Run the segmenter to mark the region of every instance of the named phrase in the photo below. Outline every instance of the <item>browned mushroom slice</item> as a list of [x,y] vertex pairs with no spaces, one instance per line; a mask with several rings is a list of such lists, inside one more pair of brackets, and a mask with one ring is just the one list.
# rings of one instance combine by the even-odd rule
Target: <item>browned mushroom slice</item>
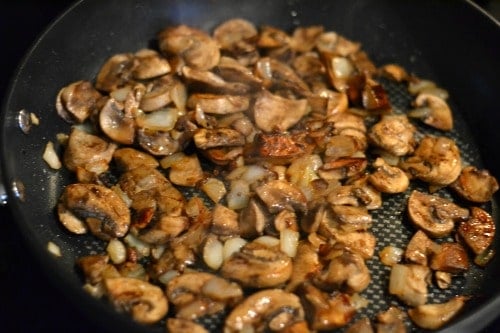
[[372,144],[396,156],[403,156],[413,152],[416,145],[416,141],[414,137],[416,129],[409,121],[405,115],[385,115],[380,120],[380,121],[373,125],[370,130],[368,136]]
[[332,227],[337,228],[345,232],[363,231],[367,230],[371,227],[372,223],[372,217],[368,211],[366,207],[360,206],[336,205],[332,205],[332,220],[325,224],[325,227],[330,228]]
[[484,210],[478,207],[471,207],[471,216],[465,221],[460,223],[458,230],[460,236],[471,250],[477,255],[484,253],[490,246],[494,240],[496,229],[495,223],[491,215]]
[[124,109],[123,105],[112,98],[109,98],[99,113],[99,125],[103,132],[112,140],[122,144],[129,145],[134,142],[135,134],[135,122],[131,114],[127,114]]
[[312,276],[320,272],[323,265],[320,262],[318,254],[318,249],[309,242],[305,240],[300,240],[297,248],[297,252],[293,260],[293,268],[291,277],[285,289],[290,292],[294,292],[296,288],[307,281]]
[[306,154],[310,150],[307,144],[299,138],[288,133],[258,133],[251,144],[246,145],[244,152],[245,160],[249,163],[262,161],[274,164],[287,164],[296,159]]
[[95,86],[97,89],[108,93],[119,88],[126,86],[131,80],[132,72],[135,65],[133,54],[124,53],[122,54],[117,54],[109,58],[104,64],[97,75]]
[[194,134],[193,138],[196,145],[199,149],[209,149],[211,148],[222,147],[243,146],[245,143],[245,139],[243,135],[239,132],[233,129],[227,128],[208,129],[204,128],[199,128]]
[[172,185],[161,172],[156,169],[143,167],[132,169],[126,172],[121,176],[118,184],[123,192],[132,200],[131,208],[139,212],[146,211],[151,209],[159,211],[168,215],[179,216],[184,209],[185,199],[181,192]]
[[175,237],[179,236],[183,232],[189,227],[189,221],[187,216],[170,216],[166,214],[161,214],[160,216],[143,227],[140,223],[134,222],[132,231],[137,234],[137,238],[146,243],[156,245],[164,244]]
[[219,44],[222,51],[226,52],[244,65],[249,65],[255,63],[259,57],[256,47],[256,43],[258,36],[258,32],[254,24],[244,19],[236,18],[235,19],[231,19],[224,22],[215,28],[213,32],[213,37]]
[[278,131],[282,132],[287,130],[291,127],[298,123],[301,118],[309,112],[307,99],[294,100],[281,97],[265,90],[257,94],[253,110],[253,115],[256,126],[260,129],[266,132]]
[[177,55],[181,57],[187,65],[193,68],[201,70],[208,70],[212,68],[219,62],[220,54],[218,43],[205,32],[195,28],[184,25],[179,25],[166,28],[158,34],[158,41],[160,50],[167,55]]
[[251,85],[243,82],[233,82],[224,80],[222,77],[212,72],[200,70],[184,66],[182,69],[182,75],[191,85],[195,91],[208,92],[210,93],[221,94],[244,95],[250,93],[255,88]]
[[265,204],[271,213],[276,213],[282,210],[287,209],[297,210],[302,212],[307,210],[307,199],[298,187],[287,181],[283,180],[272,180],[257,187],[255,191],[258,196]]
[[224,326],[224,332],[229,333],[241,332],[247,330],[259,332],[272,331],[282,331],[296,324],[305,320],[304,310],[301,304],[299,297],[294,294],[278,289],[268,289],[259,291],[251,295],[233,309],[226,318]]
[[324,32],[324,27],[320,25],[313,25],[311,26],[303,26],[295,28],[292,34],[290,43],[292,49],[298,52],[302,53],[311,51],[316,45],[316,41],[319,36]]
[[107,171],[114,152],[118,148],[116,144],[108,142],[97,136],[88,133],[78,128],[73,128],[69,136],[67,145],[63,156],[64,164],[70,171],[75,171],[79,166],[90,172],[97,174]]
[[185,273],[174,278],[167,283],[166,293],[168,300],[175,306],[175,316],[178,318],[194,320],[206,315],[210,315],[222,311],[227,307],[233,306],[241,300],[243,296],[242,288],[236,283],[226,280],[213,274],[202,272],[194,272],[190,273]]
[[481,170],[473,166],[467,166],[462,169],[460,176],[449,186],[462,197],[467,200],[478,203],[482,203],[490,201],[493,195],[499,188],[497,180],[486,170]]
[[318,36],[316,42],[316,46],[320,52],[329,52],[338,54],[342,56],[347,56],[358,51],[362,45],[360,43],[352,41],[340,35],[333,31],[327,31]]
[[166,325],[168,332],[175,333],[209,333],[209,331],[205,329],[202,325],[198,324],[193,321],[187,319],[177,318],[167,318]]
[[[365,171],[368,164],[366,157],[341,157],[330,161],[326,162],[319,168],[318,173],[323,179],[332,180],[344,180],[351,177],[355,177],[362,174]],[[345,153],[341,153],[337,151],[335,154],[342,155],[348,155]],[[350,137],[344,136],[338,136],[340,137],[347,138],[350,142]],[[335,140],[334,142],[343,141],[341,140]]]
[[121,278],[113,278],[105,279],[104,282],[106,293],[110,301],[119,312],[128,312],[132,317],[136,321],[143,324],[152,324],[160,321],[168,313],[168,302],[161,288],[145,281],[133,278],[119,277]]
[[61,89],[58,94],[56,100],[56,109],[59,116],[66,121],[70,123],[82,123],[91,115],[99,109],[102,96],[92,85],[89,81],[77,81]]
[[130,213],[128,208],[124,201],[112,190],[100,185],[88,184],[71,184],[66,186],[58,204],[59,217],[62,218],[62,222],[65,226],[65,215],[60,213],[70,213],[77,218],[85,222],[88,228],[96,237],[106,240],[125,236],[130,227]]
[[115,150],[113,155],[113,159],[117,165],[122,171],[126,171],[131,170],[138,167],[151,168],[156,168],[159,166],[159,162],[153,156],[139,150],[133,148],[127,147]]
[[199,152],[206,157],[212,162],[216,165],[220,165],[224,166],[234,162],[239,157],[243,155],[243,147],[220,147],[216,148],[212,148]]
[[223,56],[220,60],[216,67],[214,67],[213,72],[218,75],[223,79],[229,82],[240,82],[245,84],[250,87],[251,91],[257,90],[262,87],[262,83],[260,79],[256,77],[250,68],[246,67],[239,62],[235,59],[227,56]]
[[345,330],[345,333],[374,333],[374,331],[371,323],[369,318],[368,317],[364,317],[356,321],[350,326]]
[[419,229],[412,237],[407,245],[404,256],[406,260],[413,263],[425,266],[429,265],[428,264],[428,258],[434,251],[438,245],[429,238],[426,233]]
[[409,185],[409,179],[407,175],[399,168],[395,166],[391,166],[381,158],[377,158],[372,165],[376,168],[374,172],[370,174],[368,178],[369,182],[379,191],[385,193],[400,193],[406,191]]
[[416,190],[413,190],[408,200],[408,213],[411,220],[414,225],[425,232],[432,237],[443,237],[449,235],[454,228],[456,222],[463,221],[469,217],[469,211],[466,209],[459,206],[447,199],[434,195],[426,194]]
[[288,281],[292,273],[292,260],[288,255],[275,248],[264,245],[256,241],[253,241],[243,246],[239,251],[232,254],[223,264],[221,268],[221,274],[226,278],[237,281],[243,286],[255,288],[266,288],[279,286]]
[[450,131],[453,127],[453,119],[452,112],[445,100],[444,100],[437,96],[427,93],[420,93],[415,100],[415,105],[417,108],[409,112],[407,116],[421,119],[426,124],[435,128],[446,131]]
[[[363,147],[360,144],[359,140],[357,138],[350,135],[335,135],[330,137],[326,143],[325,150],[324,152],[327,157],[332,160],[336,163],[335,161],[341,158],[350,157],[361,151]],[[335,169],[334,165],[329,169]]]
[[[356,78],[357,76],[357,71],[352,62],[349,58],[333,53],[321,53],[322,58],[327,70],[328,77],[332,86],[337,90],[341,92],[346,92],[351,100],[358,100],[361,96],[361,90],[364,86],[364,80],[357,82]],[[358,90],[355,92],[350,90]]]
[[277,48],[288,45],[291,37],[284,31],[275,27],[267,25],[262,25],[260,28],[259,38],[257,43],[258,47],[267,49],[270,48]]
[[[366,52],[362,50],[358,50],[348,55],[356,68],[358,72],[362,73],[368,78],[372,78],[377,71],[377,68]],[[376,89],[380,92],[379,88]],[[385,97],[383,100],[387,99]],[[386,105],[389,106],[391,105]]]
[[339,290],[350,294],[360,292],[366,289],[371,281],[370,272],[364,260],[359,254],[335,246],[328,252],[330,252],[326,257],[333,257],[317,276],[316,274],[312,280],[315,285],[326,291],[332,291]]
[[409,75],[405,69],[399,65],[397,64],[388,64],[384,65],[380,68],[381,72],[381,74],[397,82],[401,82],[409,79]]
[[345,232],[339,231],[332,234],[336,242],[341,243],[347,249],[352,252],[360,255],[366,260],[372,258],[374,254],[375,250],[376,242],[376,238],[371,232],[367,231],[361,231]]
[[457,243],[448,243],[443,243],[436,247],[436,249],[433,254],[430,264],[430,268],[437,271],[448,272],[453,274],[457,274],[466,272],[469,268],[469,262],[468,255],[465,249],[461,244]]
[[149,49],[141,49],[134,54],[137,64],[132,71],[132,76],[136,79],[141,80],[145,80],[150,79],[164,75],[170,72],[171,68],[167,60],[159,55],[155,50]]
[[160,162],[162,168],[169,169],[169,179],[173,184],[181,186],[194,187],[205,177],[199,160],[197,154],[187,155],[182,152],[178,152],[163,158]]
[[356,309],[349,295],[344,293],[337,292],[329,293],[320,290],[310,283],[305,283],[300,288],[298,292],[304,303],[305,312],[312,329],[316,331],[333,330],[347,325],[352,319],[356,313]]
[[414,308],[408,309],[408,314],[411,320],[419,327],[428,330],[437,330],[449,322],[463,307],[468,298],[464,296],[455,296],[448,301],[443,303],[420,305]]
[[[315,84],[318,85],[325,82],[325,78],[326,69],[323,63],[316,52],[308,52],[303,54],[298,55],[292,60],[291,67],[295,70],[296,74],[300,77],[306,82],[310,84],[314,87]],[[318,92],[314,91],[316,93]]]
[[391,110],[388,95],[382,85],[375,81],[367,78],[364,88],[362,92],[362,103],[364,108],[370,111],[375,111],[387,113],[392,111]]
[[405,333],[408,331],[405,323],[406,317],[405,313],[399,308],[392,306],[390,306],[385,312],[381,312],[376,315],[376,319],[375,328],[377,333]]
[[262,203],[254,198],[251,198],[248,203],[241,211],[239,215],[239,225],[240,233],[242,237],[254,237],[263,233],[264,229],[271,221],[271,217],[269,213]]
[[233,210],[226,207],[220,204],[216,204],[213,210],[212,224],[211,231],[217,235],[228,236],[240,235],[239,221],[239,217],[238,213]]
[[454,140],[444,137],[436,137],[426,136],[421,140],[419,145],[412,156],[409,157],[400,163],[401,168],[409,173],[413,176],[432,185],[443,186],[449,185],[457,179],[462,169],[460,151]]
[[301,79],[291,67],[275,59],[266,57],[259,59],[255,66],[255,75],[262,80],[264,87],[272,91],[283,89],[289,90],[298,96],[306,96],[310,94],[310,90],[306,83]]
[[78,267],[83,273],[85,277],[86,282],[91,284],[96,285],[100,283],[105,279],[109,278],[120,277],[119,273],[115,266],[109,262],[109,257],[106,255],[100,255],[88,255],[81,257],[77,259],[76,263]]
[[428,292],[428,285],[430,281],[431,272],[428,267],[414,264],[396,264],[392,266],[389,283],[389,293],[397,297],[406,304],[410,306],[416,306],[424,304],[427,302]]
[[248,109],[250,104],[250,100],[249,96],[224,95],[206,94],[191,94],[187,101],[187,106],[192,109],[199,108],[205,113],[212,114],[217,114],[222,115],[244,111]]
[[137,132],[137,140],[140,146],[146,151],[153,155],[158,156],[166,156],[175,153],[181,149],[180,143],[172,138],[171,134],[169,132],[157,131],[152,131],[145,129],[139,129]]
[[148,85],[147,89],[141,99],[139,106],[143,111],[148,112],[156,110],[166,106],[173,101],[173,93],[178,86],[183,84],[177,79],[171,75],[165,75],[155,80],[150,84]]

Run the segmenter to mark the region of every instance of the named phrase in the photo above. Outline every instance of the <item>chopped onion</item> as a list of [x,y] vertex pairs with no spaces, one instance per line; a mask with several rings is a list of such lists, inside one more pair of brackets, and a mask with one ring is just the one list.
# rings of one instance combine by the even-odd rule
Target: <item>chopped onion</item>
[[229,239],[224,242],[223,251],[223,260],[225,260],[230,257],[233,253],[238,252],[247,242],[246,240],[240,237],[235,237]]
[[230,191],[227,193],[226,198],[228,208],[235,210],[241,209],[247,206],[249,200],[250,192],[250,187],[247,181],[241,180],[235,180],[231,182]]
[[130,233],[129,233],[123,239],[128,246],[132,248],[135,248],[138,253],[142,256],[146,257],[149,256],[151,250],[150,245],[140,240],[136,237]]
[[43,155],[43,158],[48,165],[53,169],[59,169],[63,166],[55,150],[54,145],[51,141],[48,141],[45,148]]
[[342,57],[334,57],[332,60],[332,69],[333,67],[335,77],[340,78],[347,78],[353,73],[354,69],[354,68],[351,62],[348,58]]
[[297,251],[298,243],[300,235],[298,231],[292,230],[288,228],[284,228],[280,233],[280,250],[292,258],[296,255]]
[[400,262],[404,253],[404,250],[400,248],[393,246],[386,246],[381,250],[379,254],[380,260],[384,265],[391,266]]
[[119,240],[114,238],[110,240],[106,248],[106,250],[112,262],[116,264],[120,264],[124,262],[127,258],[127,251],[125,245]]
[[59,246],[58,246],[54,243],[51,241],[50,240],[47,244],[47,250],[54,255],[58,257],[61,257],[62,255],[61,251]]
[[151,112],[146,114],[142,113],[136,118],[136,122],[139,127],[155,131],[168,131],[173,129],[176,123],[179,116],[179,110],[171,108],[167,108],[165,109],[161,109],[157,111]]
[[223,244],[215,237],[209,237],[205,243],[203,250],[203,258],[206,265],[212,269],[216,270],[219,269],[223,262]]
[[217,203],[226,195],[227,191],[223,182],[220,180],[216,178],[210,177],[202,184],[201,188],[202,190],[213,202]]
[[280,246],[280,239],[277,238],[272,236],[264,235],[265,236],[261,236],[255,239],[254,242],[264,245],[271,248],[272,247],[276,247]]

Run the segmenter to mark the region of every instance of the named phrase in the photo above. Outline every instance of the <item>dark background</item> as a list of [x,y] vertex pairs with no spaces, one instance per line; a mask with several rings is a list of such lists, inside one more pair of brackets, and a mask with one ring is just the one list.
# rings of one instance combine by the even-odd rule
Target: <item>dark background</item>
[[[91,320],[81,313],[76,302],[71,300],[52,284],[39,265],[29,254],[24,246],[22,238],[8,209],[0,205],[0,332],[99,332],[98,327],[94,327]],[[21,0],[5,2],[0,5],[0,43],[2,51],[0,58],[0,98],[2,98],[8,86],[10,78],[14,73],[16,68],[31,45],[56,16],[63,12],[73,2],[68,0],[38,1]],[[482,0],[476,2],[500,20],[500,0]],[[482,332],[500,332],[500,319]]]

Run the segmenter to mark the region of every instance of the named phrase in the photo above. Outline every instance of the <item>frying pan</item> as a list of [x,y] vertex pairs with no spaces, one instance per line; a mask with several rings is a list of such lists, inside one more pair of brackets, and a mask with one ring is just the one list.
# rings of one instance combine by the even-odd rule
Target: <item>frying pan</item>
[[[77,2],[55,21],[32,47],[13,78],[2,109],[1,154],[1,169],[9,208],[33,255],[50,275],[55,284],[73,299],[79,308],[104,330],[112,332],[161,332],[164,328],[138,326],[126,316],[119,315],[106,303],[92,298],[82,290],[82,280],[74,265],[75,259],[83,254],[102,249],[102,244],[90,237],[69,235],[57,223],[53,210],[64,186],[73,180],[65,170],[54,172],[40,159],[47,140],[55,140],[55,133],[68,132],[69,126],[54,113],[55,96],[61,87],[80,79],[93,79],[105,59],[116,53],[135,51],[143,47],[154,47],[156,33],[166,25],[184,23],[209,31],[220,22],[237,16],[249,19],[257,25],[270,24],[290,31],[293,27],[318,24],[360,42],[376,64],[395,62],[421,77],[433,80],[450,92],[450,103],[457,116],[457,127],[452,134],[468,159],[500,176],[500,161],[496,156],[500,133],[497,129],[500,118],[497,96],[499,89],[500,25],[469,2],[433,1],[373,1],[363,0],[347,2],[336,1],[290,0],[286,1],[168,0],[86,0]],[[500,308],[500,264],[497,255],[485,270],[474,269],[460,284],[460,291],[475,295],[463,312],[441,331],[446,332],[478,332],[496,317]],[[41,123],[25,135],[19,128],[18,116],[21,109],[37,114]],[[48,254],[46,247],[50,240],[61,248],[63,256],[56,258]],[[393,211],[380,212],[379,220],[396,215]],[[497,220],[496,197],[489,209]],[[389,242],[399,235],[387,234]]]

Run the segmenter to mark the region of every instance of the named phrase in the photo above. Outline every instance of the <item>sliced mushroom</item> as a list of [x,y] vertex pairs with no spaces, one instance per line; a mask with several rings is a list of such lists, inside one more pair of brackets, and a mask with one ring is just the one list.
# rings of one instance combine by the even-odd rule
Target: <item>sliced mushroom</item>
[[104,280],[106,293],[110,301],[117,310],[121,312],[126,312],[130,313],[133,319],[138,322],[144,324],[152,324],[160,321],[168,313],[168,302],[161,288],[145,281],[133,278],[121,277],[119,278],[109,278]]
[[304,212],[307,208],[307,199],[299,188],[287,181],[283,180],[272,180],[257,187],[255,191],[258,196],[265,204],[271,213],[276,213],[287,208]]
[[426,136],[421,140],[419,145],[412,156],[409,157],[400,163],[400,167],[404,170],[408,172],[413,176],[421,180],[437,186],[445,186],[450,184],[456,180],[460,174],[462,167],[461,158],[459,149],[454,141],[446,137],[436,137]]
[[430,264],[430,268],[434,270],[439,271],[455,274],[463,273],[469,270],[469,262],[468,255],[465,249],[461,244],[452,242],[447,242],[439,245],[434,252],[431,259]]
[[164,107],[168,105],[174,101],[174,95],[176,90],[180,86],[182,86],[182,83],[172,75],[165,75],[150,83],[141,99],[139,105],[141,110],[148,112],[154,111]]
[[258,133],[254,138],[253,142],[245,146],[244,156],[247,163],[260,162],[267,162],[273,164],[287,164],[305,154],[309,151],[308,145],[303,142],[300,137],[295,136],[288,133]]
[[375,327],[377,333],[405,333],[408,331],[405,324],[406,316],[404,312],[399,308],[394,306],[390,306],[386,311],[378,313],[376,316],[376,320]]
[[404,256],[407,261],[424,266],[428,266],[428,260],[430,256],[435,250],[438,245],[429,238],[426,233],[419,229],[412,237],[407,245]]
[[213,37],[219,44],[222,51],[232,56],[244,65],[247,65],[255,63],[259,57],[256,47],[256,43],[258,36],[258,31],[254,24],[242,18],[234,18],[236,19],[231,19],[224,22],[215,28],[213,32]]
[[98,74],[97,74],[95,86],[97,89],[108,93],[125,86],[131,82],[132,72],[135,65],[133,54],[124,53],[114,55],[108,59],[100,69]]
[[318,171],[318,173],[323,179],[332,180],[332,179],[339,180],[343,180],[361,175],[365,171],[368,164],[367,158],[363,157],[341,157],[333,160],[325,162],[322,166]]
[[374,333],[374,331],[371,323],[369,318],[365,317],[361,318],[356,321],[346,329],[345,333]]
[[149,218],[149,216],[145,218],[144,222],[142,221],[134,220],[133,227],[133,232],[137,233],[137,238],[146,243],[154,245],[164,244],[175,237],[179,236],[183,232],[189,228],[189,219],[185,216],[170,216],[166,214],[162,214],[153,221]]
[[259,38],[257,44],[261,48],[266,48],[264,49],[273,48],[277,48],[285,46],[290,43],[290,36],[284,31],[275,27],[267,25],[260,26]]
[[374,254],[377,241],[375,236],[371,232],[367,231],[362,231],[344,232],[340,231],[336,232],[333,228],[332,231],[332,235],[334,239],[337,243],[341,243],[345,248],[352,252],[360,255],[366,260],[372,258]]
[[196,186],[204,177],[204,173],[199,160],[196,154],[188,155],[182,152],[178,152],[163,158],[160,162],[162,168],[169,169],[169,179],[173,184],[181,186],[192,187]]
[[306,83],[299,77],[291,67],[275,59],[269,57],[266,57],[259,59],[255,66],[255,75],[262,80],[263,86],[271,91],[275,91],[283,89],[289,90],[298,96],[306,96],[310,94],[310,90]]
[[241,288],[237,283],[229,281],[210,273],[200,272],[195,272],[189,273],[187,272],[170,280],[167,285],[166,292],[168,299],[175,307],[175,316],[178,318],[194,320],[207,315],[211,315],[223,310],[227,307],[231,307],[238,303],[243,297],[243,293]]
[[458,233],[462,239],[473,252],[477,255],[484,253],[491,245],[495,237],[496,228],[495,223],[491,215],[484,210],[478,207],[471,207],[470,211],[471,211],[470,217],[465,221],[461,222],[458,228]]
[[337,205],[331,205],[332,219],[328,221],[324,221],[325,223],[321,225],[328,229],[333,228],[334,230],[330,233],[335,234],[336,229],[346,232],[364,231],[370,228],[373,220],[366,207],[359,206]]
[[310,26],[303,26],[295,28],[292,34],[290,43],[293,50],[302,53],[311,51],[316,45],[317,38],[324,32],[324,27],[320,25],[312,25]]
[[241,211],[239,215],[239,227],[240,233],[242,237],[254,237],[262,234],[265,228],[271,221],[272,217],[263,204],[259,201],[252,197],[248,202],[248,203]]
[[459,177],[449,186],[463,198],[472,202],[478,203],[482,203],[490,201],[493,195],[499,188],[497,180],[486,170],[480,170],[473,166],[467,166],[462,169]]
[[234,333],[249,330],[257,332],[272,331],[282,331],[296,324],[305,320],[304,310],[298,297],[294,294],[278,289],[265,289],[257,292],[251,295],[233,309],[226,318],[224,326],[224,332],[229,333]]
[[313,277],[313,283],[317,286],[326,291],[330,291],[339,290],[350,294],[360,292],[366,289],[371,281],[370,272],[364,260],[359,254],[352,252],[347,249],[340,249],[335,247],[330,250],[330,255],[333,256],[327,265],[322,269],[321,273]]
[[102,97],[102,96],[93,86],[91,82],[87,81],[77,81],[62,88],[59,92],[56,99],[56,110],[61,118],[70,123],[81,123],[94,113],[98,111]]
[[320,331],[327,330],[333,330],[347,325],[352,319],[356,313],[356,309],[349,295],[339,292],[327,293],[317,288],[313,285],[309,283],[304,283],[298,291],[303,300],[306,316],[311,324],[311,329]]
[[278,131],[280,132],[288,130],[291,127],[298,123],[301,118],[308,113],[307,99],[294,100],[281,97],[265,90],[257,94],[255,103],[253,109],[253,116],[257,127],[266,132]]
[[[242,59],[240,56],[239,61],[233,58],[225,56],[222,56],[218,64],[212,71],[223,79],[229,82],[238,82],[243,83],[249,87],[250,91],[256,91],[262,87],[262,82],[259,78],[255,76],[252,70],[241,63],[240,62]],[[244,59],[250,61],[254,62],[254,60],[248,59],[242,58]]]
[[312,244],[308,241],[304,240],[300,240],[297,248],[297,252],[293,260],[293,268],[291,277],[285,289],[290,292],[294,292],[300,285],[304,283],[312,276],[320,272],[322,267],[318,254],[318,249]]
[[166,322],[166,327],[168,332],[175,333],[210,333],[205,327],[190,320],[179,318],[168,318]]
[[412,110],[408,113],[408,116],[421,119],[426,124],[435,128],[446,131],[450,131],[453,127],[453,119],[452,112],[445,100],[435,95],[427,93],[420,93],[415,100],[416,109]]
[[416,141],[414,137],[416,129],[409,121],[405,115],[384,115],[379,121],[371,127],[368,136],[372,144],[397,156],[403,156],[413,152],[416,144]]
[[125,236],[130,226],[130,215],[128,207],[122,199],[112,190],[100,185],[88,184],[71,184],[66,186],[58,204],[58,209],[59,217],[64,226],[69,225],[65,215],[69,213],[73,216],[85,222],[89,230],[97,237],[106,240]]
[[468,210],[457,205],[448,199],[414,190],[411,194],[408,200],[408,212],[410,219],[415,226],[425,232],[432,237],[443,237],[449,235],[454,229],[455,223],[466,220],[469,216],[469,212]]
[[246,287],[259,288],[266,288],[279,286],[289,280],[292,273],[292,261],[290,257],[278,249],[264,245],[256,241],[253,241],[243,246],[239,251],[232,254],[223,264],[221,268],[221,274],[226,278],[237,281]]
[[468,298],[464,296],[455,296],[448,301],[443,303],[420,305],[407,311],[410,318],[415,324],[421,328],[429,330],[435,330],[440,328],[449,322],[464,306]]
[[247,82],[229,81],[224,79],[220,76],[210,71],[200,70],[186,66],[182,67],[182,75],[191,85],[196,92],[205,92],[217,94],[245,95],[255,90],[255,84]]
[[121,171],[126,171],[131,170],[135,168],[141,167],[148,168],[156,168],[159,166],[159,162],[152,156],[142,151],[128,147],[123,148],[116,149],[113,155],[113,159]]
[[377,158],[372,164],[375,170],[368,178],[371,184],[378,190],[383,193],[401,193],[405,191],[408,187],[410,182],[408,176],[399,168],[395,166],[391,166],[381,158]]
[[214,208],[213,207],[212,225],[211,229],[215,234],[225,236],[230,236],[239,235],[239,216],[237,212],[221,204],[216,204]]
[[204,113],[213,114],[229,114],[244,111],[248,109],[250,104],[250,100],[248,96],[225,95],[205,94],[191,94],[187,102],[187,106],[191,108],[200,108]]
[[387,113],[391,111],[388,94],[381,84],[371,79],[367,79],[362,92],[362,103],[364,108],[371,112],[375,112],[374,111]]
[[241,133],[236,130],[229,128],[223,128],[211,129],[201,128],[194,132],[194,137],[193,137],[195,145],[200,149],[207,149],[221,147],[226,147],[243,146],[245,143],[245,137]]
[[158,41],[160,50],[167,55],[176,55],[182,58],[187,65],[193,68],[201,70],[208,70],[212,68],[219,62],[220,56],[219,44],[205,32],[195,28],[184,25],[179,25],[166,28],[158,34]]
[[134,54],[137,64],[132,71],[132,75],[135,79],[140,80],[145,80],[150,79],[161,76],[167,74],[171,71],[170,65],[166,59],[160,56],[160,55],[157,51],[150,49],[141,49]]
[[135,122],[133,117],[125,111],[123,105],[112,98],[109,98],[99,113],[99,124],[102,131],[112,140],[122,144],[129,145],[133,143],[135,138]]
[[409,78],[409,74],[407,72],[404,68],[397,64],[387,64],[383,66],[382,65],[381,70],[382,74],[387,77],[397,82],[401,82],[406,80]]
[[72,130],[69,136],[68,141],[63,158],[65,167],[74,172],[79,166],[90,172],[97,174],[107,171],[114,152],[118,148],[116,144],[108,142],[97,136],[88,133],[75,127]]
[[98,285],[102,283],[105,279],[111,278],[120,277],[120,274],[114,265],[109,262],[109,256],[105,255],[88,255],[78,258],[76,263],[78,267],[83,273],[85,277],[86,282],[94,285]]
[[137,130],[137,140],[140,146],[146,151],[153,155],[158,156],[165,156],[170,155],[177,152],[182,148],[180,142],[173,139],[170,132],[150,130],[142,128]]
[[132,200],[131,207],[140,216],[141,212],[156,211],[160,213],[175,216],[179,216],[184,209],[185,199],[181,192],[172,185],[161,172],[156,169],[148,168],[135,168],[122,174],[119,180],[118,184],[122,191]]
[[401,301],[410,306],[416,306],[425,304],[427,302],[428,294],[428,286],[431,276],[431,272],[429,268],[425,266],[413,264],[396,264],[392,266],[389,283],[389,293],[398,297]]

